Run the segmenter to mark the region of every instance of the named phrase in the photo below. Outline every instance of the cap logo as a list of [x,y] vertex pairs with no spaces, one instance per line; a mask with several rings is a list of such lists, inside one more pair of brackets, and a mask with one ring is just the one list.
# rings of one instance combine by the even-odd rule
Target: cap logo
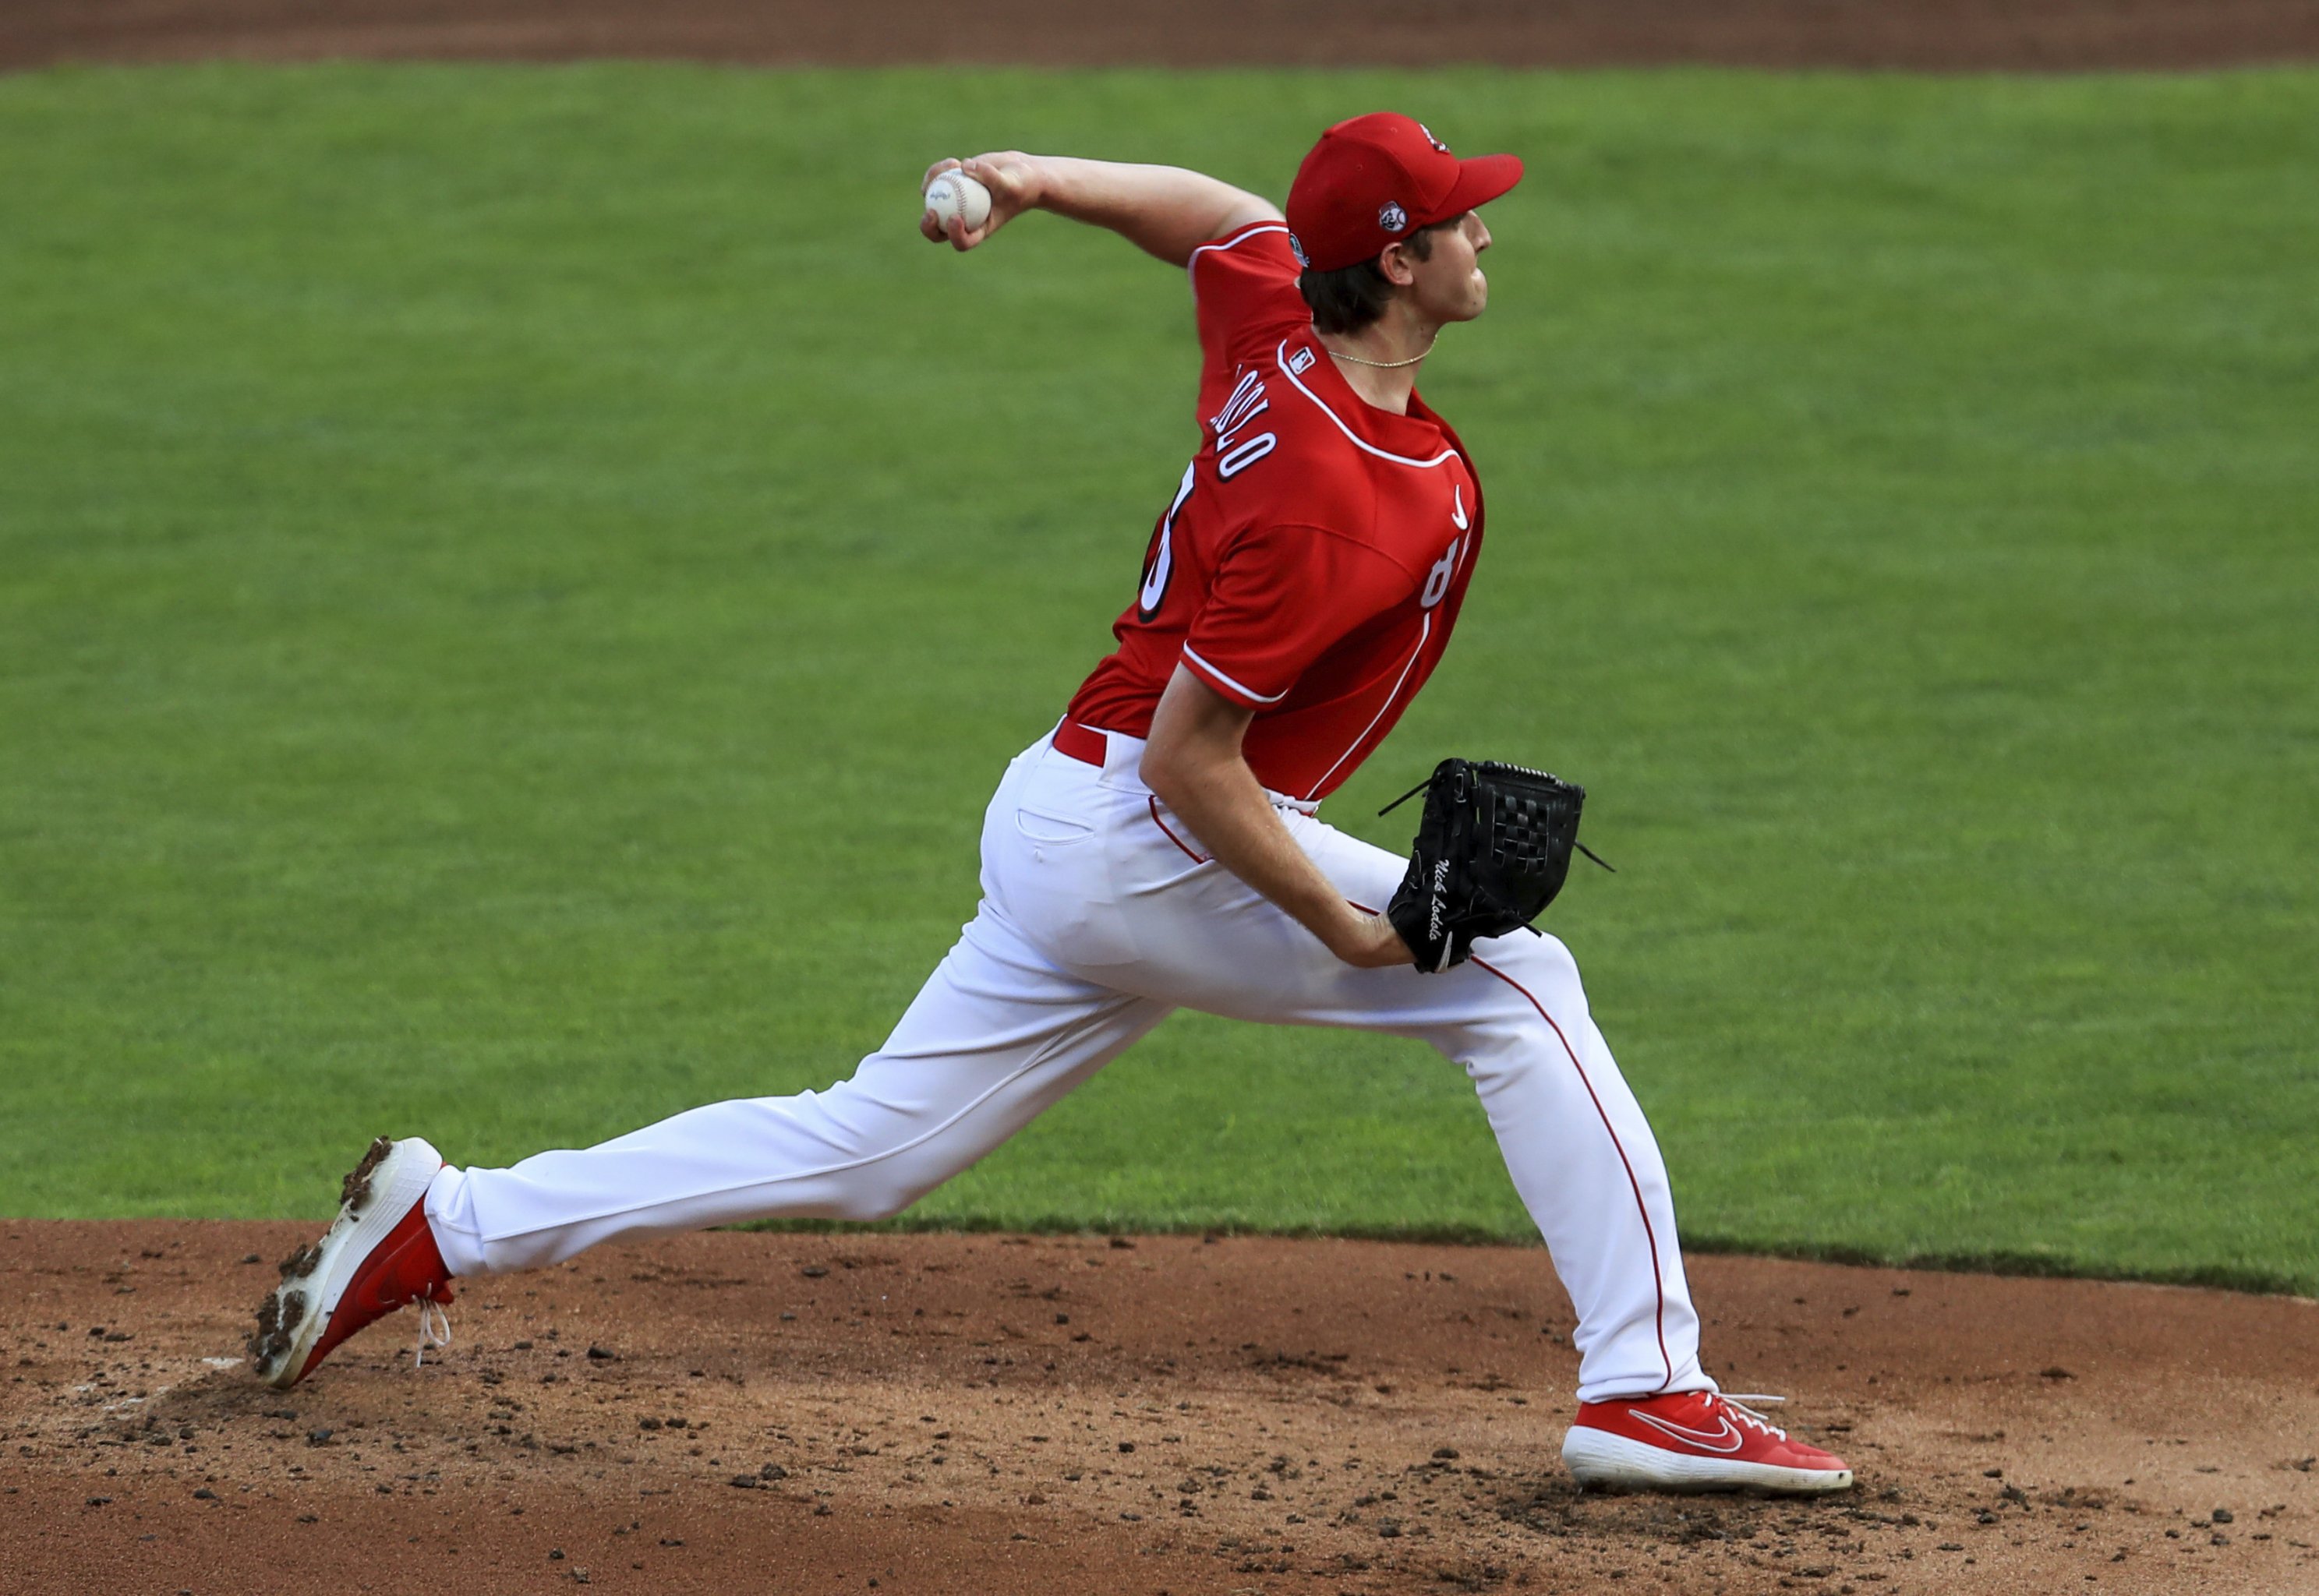
[[1400,233],[1408,226],[1408,219],[1406,213],[1398,203],[1388,201],[1378,212],[1378,224],[1383,230],[1392,233]]
[[1288,242],[1293,255],[1300,268],[1308,267],[1310,264],[1306,250],[1295,234],[1292,231],[1288,235]]
[[1420,131],[1435,150],[1445,154],[1449,153],[1449,148],[1436,136],[1432,134],[1430,129],[1425,124],[1419,122]]

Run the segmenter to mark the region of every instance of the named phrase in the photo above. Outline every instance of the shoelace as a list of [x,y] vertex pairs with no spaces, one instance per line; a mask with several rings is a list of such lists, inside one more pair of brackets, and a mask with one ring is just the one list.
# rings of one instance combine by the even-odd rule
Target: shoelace
[[1789,1400],[1785,1396],[1764,1393],[1719,1393],[1718,1401],[1773,1438],[1784,1442],[1787,1438],[1786,1431],[1773,1425],[1763,1415],[1744,1404],[1782,1405]]
[[420,1298],[417,1302],[420,1315],[418,1339],[414,1353],[414,1368],[421,1366],[427,1350],[447,1348],[453,1340],[447,1310],[430,1298]]

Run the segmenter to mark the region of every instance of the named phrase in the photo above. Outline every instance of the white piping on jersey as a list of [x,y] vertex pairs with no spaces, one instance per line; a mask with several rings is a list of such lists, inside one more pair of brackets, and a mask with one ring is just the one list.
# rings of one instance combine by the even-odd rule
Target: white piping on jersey
[[1323,401],[1299,380],[1285,356],[1286,339],[1276,347],[1276,365],[1292,384],[1326,415],[1349,439],[1364,451],[1382,458],[1414,467],[1432,467],[1457,456],[1455,448],[1446,448],[1439,455],[1430,459],[1420,459],[1394,455],[1365,441]]
[[1390,710],[1409,674],[1420,658],[1430,633],[1430,610],[1423,615],[1420,636],[1412,654],[1377,713],[1337,760],[1313,786],[1307,798],[1319,791],[1334,773],[1361,744],[1378,722]]
[[1191,663],[1243,696],[1264,704],[1277,703],[1286,696],[1286,689],[1281,694],[1264,695],[1239,682],[1202,658],[1187,645],[1182,649],[1183,654]]
[[1286,234],[1289,230],[1283,222],[1266,222],[1253,225],[1227,239],[1203,245],[1194,249],[1187,257],[1186,268],[1188,277],[1199,255],[1213,250],[1231,249],[1250,238],[1268,232],[1277,231]]

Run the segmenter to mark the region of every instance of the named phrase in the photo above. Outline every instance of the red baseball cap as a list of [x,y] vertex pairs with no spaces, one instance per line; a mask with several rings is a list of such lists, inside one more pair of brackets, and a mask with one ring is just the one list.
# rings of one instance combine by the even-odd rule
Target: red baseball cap
[[1507,153],[1460,160],[1421,122],[1394,113],[1374,113],[1329,127],[1301,165],[1287,199],[1286,218],[1297,258],[1311,270],[1334,271],[1376,257],[1384,248],[1416,229],[1444,221],[1507,193],[1521,179],[1521,159]]

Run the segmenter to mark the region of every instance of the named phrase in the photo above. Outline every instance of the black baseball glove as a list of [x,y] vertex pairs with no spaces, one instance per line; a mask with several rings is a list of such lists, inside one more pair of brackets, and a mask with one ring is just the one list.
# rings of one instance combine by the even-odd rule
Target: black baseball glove
[[[1611,868],[1575,840],[1585,790],[1550,774],[1520,766],[1452,759],[1443,761],[1421,787],[1426,798],[1408,871],[1386,909],[1387,918],[1415,955],[1415,966],[1421,972],[1439,972],[1466,960],[1475,942],[1530,926],[1564,886],[1574,847],[1607,870]],[[1421,789],[1412,789],[1379,813],[1388,813]]]

